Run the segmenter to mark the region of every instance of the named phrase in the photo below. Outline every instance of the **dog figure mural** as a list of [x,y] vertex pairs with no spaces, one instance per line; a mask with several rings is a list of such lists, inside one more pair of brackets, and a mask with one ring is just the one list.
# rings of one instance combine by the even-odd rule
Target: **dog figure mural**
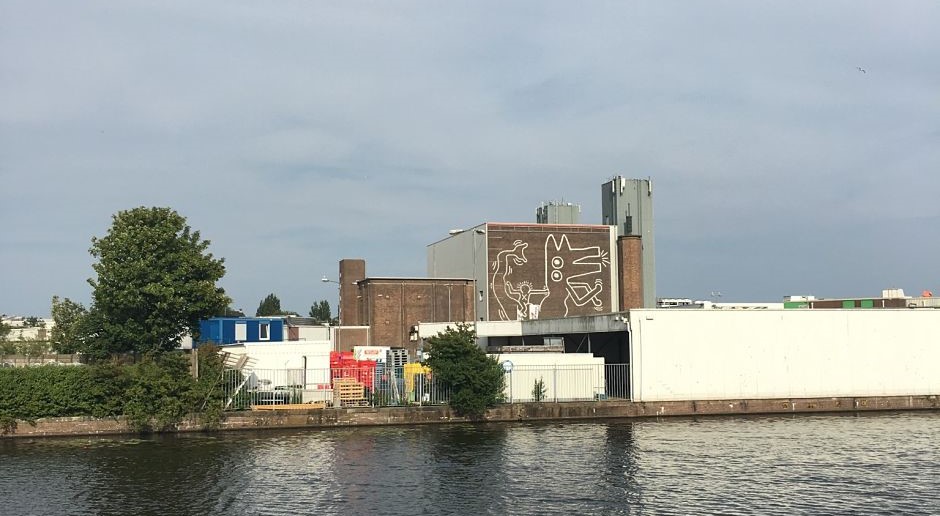
[[[545,245],[545,285],[558,285],[564,288],[564,314],[566,318],[574,307],[581,307],[591,303],[594,311],[602,311],[604,304],[600,296],[604,290],[603,270],[610,265],[610,259],[607,253],[598,246],[578,248],[572,247],[566,234],[557,239],[554,235],[548,235]],[[579,256],[566,265],[564,258],[566,256]]]

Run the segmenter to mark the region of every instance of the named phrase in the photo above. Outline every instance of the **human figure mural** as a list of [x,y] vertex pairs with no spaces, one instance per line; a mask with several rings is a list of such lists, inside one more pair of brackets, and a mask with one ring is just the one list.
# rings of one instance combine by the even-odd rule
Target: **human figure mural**
[[491,265],[492,277],[490,283],[491,295],[495,302],[496,314],[500,320],[516,320],[537,319],[543,311],[567,316],[578,308],[590,305],[593,311],[602,311],[605,305],[603,299],[605,271],[610,266],[610,256],[599,246],[572,247],[567,235],[550,234],[545,238],[542,259],[531,263],[526,255],[529,244],[521,240],[515,240],[510,248],[499,251]]
[[[533,298],[540,303],[543,298],[549,294],[548,289],[533,289],[532,284],[528,281],[523,280],[514,282],[514,267],[520,267],[527,264],[528,260],[524,253],[529,244],[519,240],[514,240],[512,249],[507,249],[500,251],[492,265],[493,277],[490,283],[493,296],[497,304],[498,315],[501,320],[520,320],[529,318],[529,306]],[[514,309],[511,318],[510,309]]]

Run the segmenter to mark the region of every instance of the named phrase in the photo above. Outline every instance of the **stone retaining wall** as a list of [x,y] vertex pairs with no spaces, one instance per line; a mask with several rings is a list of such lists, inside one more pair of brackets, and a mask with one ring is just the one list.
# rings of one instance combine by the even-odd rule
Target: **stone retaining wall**
[[[677,416],[848,412],[911,410],[940,410],[940,395],[922,396],[810,398],[760,400],[727,400],[652,402],[604,401],[597,402],[519,403],[501,405],[488,411],[484,421],[497,422],[581,419],[666,417]],[[316,409],[305,411],[270,410],[229,413],[223,422],[221,430],[242,430],[432,424],[467,422],[466,418],[459,417],[447,406],[407,407]],[[33,425],[20,421],[14,432],[1,437],[35,437],[134,434],[122,418],[102,419],[75,417],[40,419]],[[176,432],[196,432],[202,430],[198,422],[194,419],[181,422]]]

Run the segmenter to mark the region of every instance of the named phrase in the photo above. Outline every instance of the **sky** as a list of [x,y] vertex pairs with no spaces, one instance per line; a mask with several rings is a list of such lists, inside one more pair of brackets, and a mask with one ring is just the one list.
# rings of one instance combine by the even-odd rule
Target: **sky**
[[221,282],[236,307],[253,314],[264,296],[275,292],[285,309],[305,314],[316,299],[336,300],[335,280],[340,258],[365,258],[369,276],[426,276],[426,246],[447,236],[447,230],[488,222],[533,222],[540,202],[564,200],[582,205],[582,223],[600,223],[601,185],[615,175],[653,179],[657,296],[705,299],[720,291],[725,301],[780,301],[784,295],[877,296],[886,288],[940,291],[940,30],[940,3],[929,1],[500,2],[98,1],[0,1],[0,314],[49,315],[52,295],[90,303],[91,238],[105,236],[114,213],[139,206],[168,206],[182,214],[228,268]]

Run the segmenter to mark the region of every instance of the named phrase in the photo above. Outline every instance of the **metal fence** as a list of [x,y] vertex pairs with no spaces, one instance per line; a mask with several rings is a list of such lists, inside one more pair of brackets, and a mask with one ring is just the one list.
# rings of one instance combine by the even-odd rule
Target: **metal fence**
[[56,354],[47,353],[35,355],[9,354],[10,355],[0,354],[0,367],[21,367],[52,364],[55,365],[77,365],[82,364],[84,359],[83,355],[77,354]]
[[[247,409],[254,405],[307,404],[321,402],[327,406],[341,407],[360,406],[380,407],[389,406],[414,406],[447,404],[451,394],[436,380],[432,372],[418,364],[409,364],[405,367],[389,368],[309,369],[259,369],[247,370],[229,369],[224,374],[222,386],[229,410]],[[593,365],[533,366],[517,366],[505,374],[504,398],[506,402],[544,402],[630,400],[628,364],[598,364]]]
[[550,401],[554,402],[569,401],[600,401],[612,399],[629,399],[629,364],[597,364],[595,365],[515,366],[506,375],[506,398],[508,402]]
[[245,409],[252,405],[301,404],[323,402],[329,406],[402,406],[446,404],[450,397],[448,392],[427,372],[414,372],[410,368],[400,367],[394,369],[358,368],[336,369],[258,369],[241,371],[234,369],[226,371],[223,384],[228,409]]

